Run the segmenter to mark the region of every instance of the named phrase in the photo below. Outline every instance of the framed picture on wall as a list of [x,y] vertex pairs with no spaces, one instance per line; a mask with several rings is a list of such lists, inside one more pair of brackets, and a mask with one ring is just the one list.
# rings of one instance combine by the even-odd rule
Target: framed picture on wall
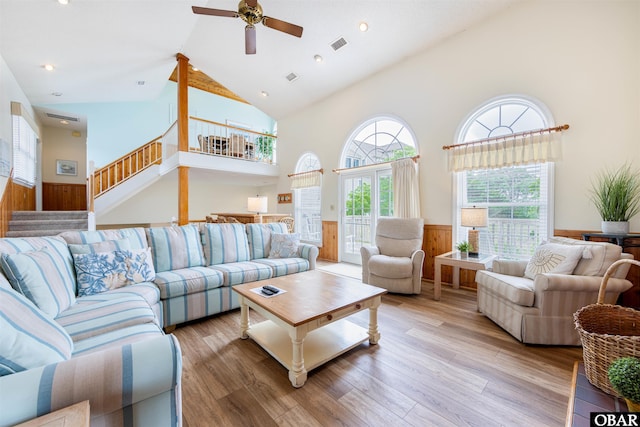
[[77,176],[77,161],[67,160],[56,160],[56,175],[64,175]]

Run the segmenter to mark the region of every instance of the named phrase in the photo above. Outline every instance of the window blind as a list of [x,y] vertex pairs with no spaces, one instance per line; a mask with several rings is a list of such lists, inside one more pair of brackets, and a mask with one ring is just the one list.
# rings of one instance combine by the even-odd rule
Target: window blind
[[32,187],[35,185],[36,177],[36,147],[37,137],[35,132],[24,117],[20,115],[12,115],[13,135],[13,181],[25,186]]

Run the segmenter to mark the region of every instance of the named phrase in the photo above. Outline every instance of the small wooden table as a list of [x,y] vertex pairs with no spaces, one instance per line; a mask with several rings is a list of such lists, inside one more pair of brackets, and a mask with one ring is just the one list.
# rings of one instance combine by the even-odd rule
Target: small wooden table
[[567,412],[566,421],[566,427],[588,427],[590,424],[590,412],[627,412],[628,410],[624,399],[620,399],[608,394],[591,384],[585,374],[584,363],[580,361],[575,361],[574,366],[571,390]]
[[[355,279],[331,274],[317,270],[307,272],[292,274],[271,279],[234,286],[232,290],[240,294],[241,320],[241,338],[245,339],[250,337],[279,362],[289,370],[288,377],[294,387],[302,387],[306,381],[308,371],[355,347],[368,339],[370,344],[377,344],[380,338],[377,322],[377,310],[381,303],[381,297],[387,290],[362,283]],[[348,321],[346,317],[369,308],[369,328],[365,329]],[[252,291],[267,284],[286,291],[268,298]],[[253,309],[269,320],[253,325],[249,324],[249,308]]]
[[458,251],[452,251],[435,257],[434,292],[434,300],[440,300],[441,294],[441,269],[443,265],[453,266],[453,275],[452,284],[455,289],[459,289],[459,275],[460,269],[475,270],[475,271],[489,269],[496,256],[481,253],[476,257],[467,256],[463,257]]
[[90,423],[90,414],[89,401],[86,400],[58,410],[23,423],[19,424],[14,427],[42,427],[46,426],[83,427],[89,427]]

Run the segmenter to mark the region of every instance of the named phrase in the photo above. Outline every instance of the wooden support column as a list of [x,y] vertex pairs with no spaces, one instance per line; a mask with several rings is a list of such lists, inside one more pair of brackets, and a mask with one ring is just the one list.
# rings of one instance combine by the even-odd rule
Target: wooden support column
[[[177,118],[178,152],[188,152],[189,141],[188,140],[188,76],[189,58],[179,53],[176,56],[178,62],[177,77]],[[178,200],[178,224],[183,225],[187,224],[189,219],[189,167],[179,165],[178,170],[179,177]]]

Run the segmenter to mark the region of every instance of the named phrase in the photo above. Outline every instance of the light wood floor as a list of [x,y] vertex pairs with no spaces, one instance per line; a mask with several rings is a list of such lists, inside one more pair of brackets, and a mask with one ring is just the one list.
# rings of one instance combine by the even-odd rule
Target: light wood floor
[[[283,367],[252,341],[239,339],[239,309],[180,327],[174,332],[181,344],[184,364],[182,382],[184,426],[188,427],[203,426],[453,426],[564,426],[570,388],[573,361],[583,358],[581,348],[532,346],[522,345],[476,310],[476,296],[474,291],[443,288],[441,301],[432,301],[433,283],[424,282],[420,296],[385,295],[379,311],[380,343],[374,347],[366,343],[310,372],[306,384],[300,389],[293,388]],[[366,328],[369,314],[361,312],[350,319]],[[263,320],[252,312],[251,322]]]

